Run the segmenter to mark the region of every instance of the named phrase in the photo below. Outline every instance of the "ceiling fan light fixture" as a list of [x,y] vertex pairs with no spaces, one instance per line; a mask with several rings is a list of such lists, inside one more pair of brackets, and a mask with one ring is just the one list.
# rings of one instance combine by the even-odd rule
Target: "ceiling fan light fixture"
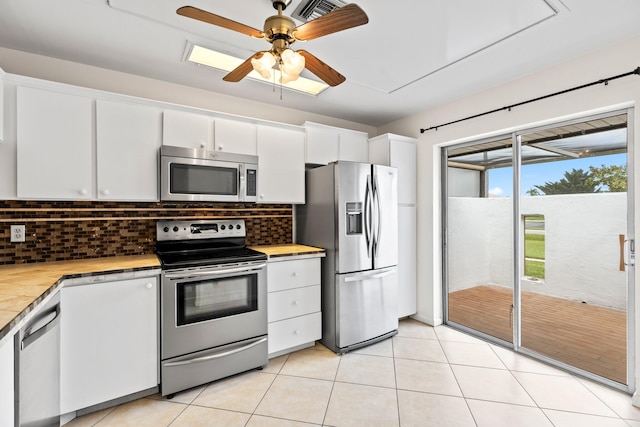
[[293,80],[297,79],[300,74],[305,67],[305,58],[298,53],[290,49],[285,49],[281,54],[281,62],[280,67],[282,72],[292,77],[292,81]]
[[[228,72],[239,66],[243,61],[242,59],[207,48],[197,45],[192,42],[188,42],[185,49],[183,60],[205,66]],[[288,83],[282,83],[285,88],[298,92],[314,96],[318,95],[328,88],[329,86],[323,82],[310,79],[304,77],[300,77],[295,80]],[[247,77],[260,82],[271,85],[273,84],[273,78],[266,79],[256,72],[252,71]],[[271,70],[275,75],[275,80],[279,82],[281,79],[281,71],[277,69]]]
[[270,79],[272,75],[271,71],[276,62],[276,60],[273,55],[269,52],[265,52],[260,58],[255,58],[250,61],[252,65],[254,70],[259,73],[262,77],[266,79]]

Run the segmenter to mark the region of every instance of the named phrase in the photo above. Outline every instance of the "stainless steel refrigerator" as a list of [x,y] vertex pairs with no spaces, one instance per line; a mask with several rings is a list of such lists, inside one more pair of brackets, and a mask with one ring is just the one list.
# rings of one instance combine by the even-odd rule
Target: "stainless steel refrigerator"
[[322,310],[323,326],[322,343],[337,353],[341,353],[376,342],[396,334],[398,326],[397,307],[397,256],[398,250],[397,169],[393,167],[341,161],[306,171],[306,204],[296,206],[296,242],[324,248],[327,256],[322,260]]

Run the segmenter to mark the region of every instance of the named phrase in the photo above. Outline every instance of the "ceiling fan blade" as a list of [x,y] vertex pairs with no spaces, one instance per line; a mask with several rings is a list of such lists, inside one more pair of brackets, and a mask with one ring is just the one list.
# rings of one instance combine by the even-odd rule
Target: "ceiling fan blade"
[[293,30],[293,35],[297,40],[306,41],[347,29],[359,26],[368,23],[368,18],[365,12],[357,5],[352,3],[340,8],[334,10],[320,17],[306,23]]
[[214,14],[192,6],[184,6],[177,9],[176,13],[183,16],[221,27],[235,31],[257,38],[263,38],[264,34],[263,32],[257,29],[220,16]]
[[256,53],[250,57],[241,64],[226,75],[222,80],[229,82],[238,82],[248,75],[253,69],[251,62],[252,59],[257,59],[261,58],[266,51],[261,51]]
[[330,86],[334,87],[344,82],[346,78],[328,65],[320,60],[315,56],[304,50],[298,50],[297,52],[305,58],[305,68],[306,68]]

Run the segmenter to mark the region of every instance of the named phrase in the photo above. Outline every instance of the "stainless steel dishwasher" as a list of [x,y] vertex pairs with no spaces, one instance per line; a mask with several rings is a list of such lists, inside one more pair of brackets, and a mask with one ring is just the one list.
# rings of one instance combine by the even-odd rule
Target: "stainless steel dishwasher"
[[15,410],[16,418],[16,426],[59,426],[60,420],[60,330],[59,324],[60,318],[60,293],[56,292],[49,300],[15,336],[15,394],[17,398]]

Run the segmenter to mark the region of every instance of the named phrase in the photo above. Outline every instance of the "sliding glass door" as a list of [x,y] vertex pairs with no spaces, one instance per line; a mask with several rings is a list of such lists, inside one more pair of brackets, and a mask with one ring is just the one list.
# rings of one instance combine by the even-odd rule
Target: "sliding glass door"
[[[447,225],[446,244],[448,295],[446,308],[449,322],[507,342],[512,342],[513,332],[513,241],[512,237],[513,199],[511,192],[513,171],[512,163],[513,153],[511,136],[492,141],[484,141],[447,150],[447,174],[446,221]],[[490,176],[489,170],[494,170],[500,174],[500,185],[496,184],[495,176]]]
[[632,203],[629,136],[632,131],[627,120],[628,110],[518,132],[497,138],[443,149],[446,185],[443,189],[445,307],[447,323],[512,347],[516,350],[620,388],[632,387],[629,361],[633,359],[633,269],[631,265],[633,244]]

